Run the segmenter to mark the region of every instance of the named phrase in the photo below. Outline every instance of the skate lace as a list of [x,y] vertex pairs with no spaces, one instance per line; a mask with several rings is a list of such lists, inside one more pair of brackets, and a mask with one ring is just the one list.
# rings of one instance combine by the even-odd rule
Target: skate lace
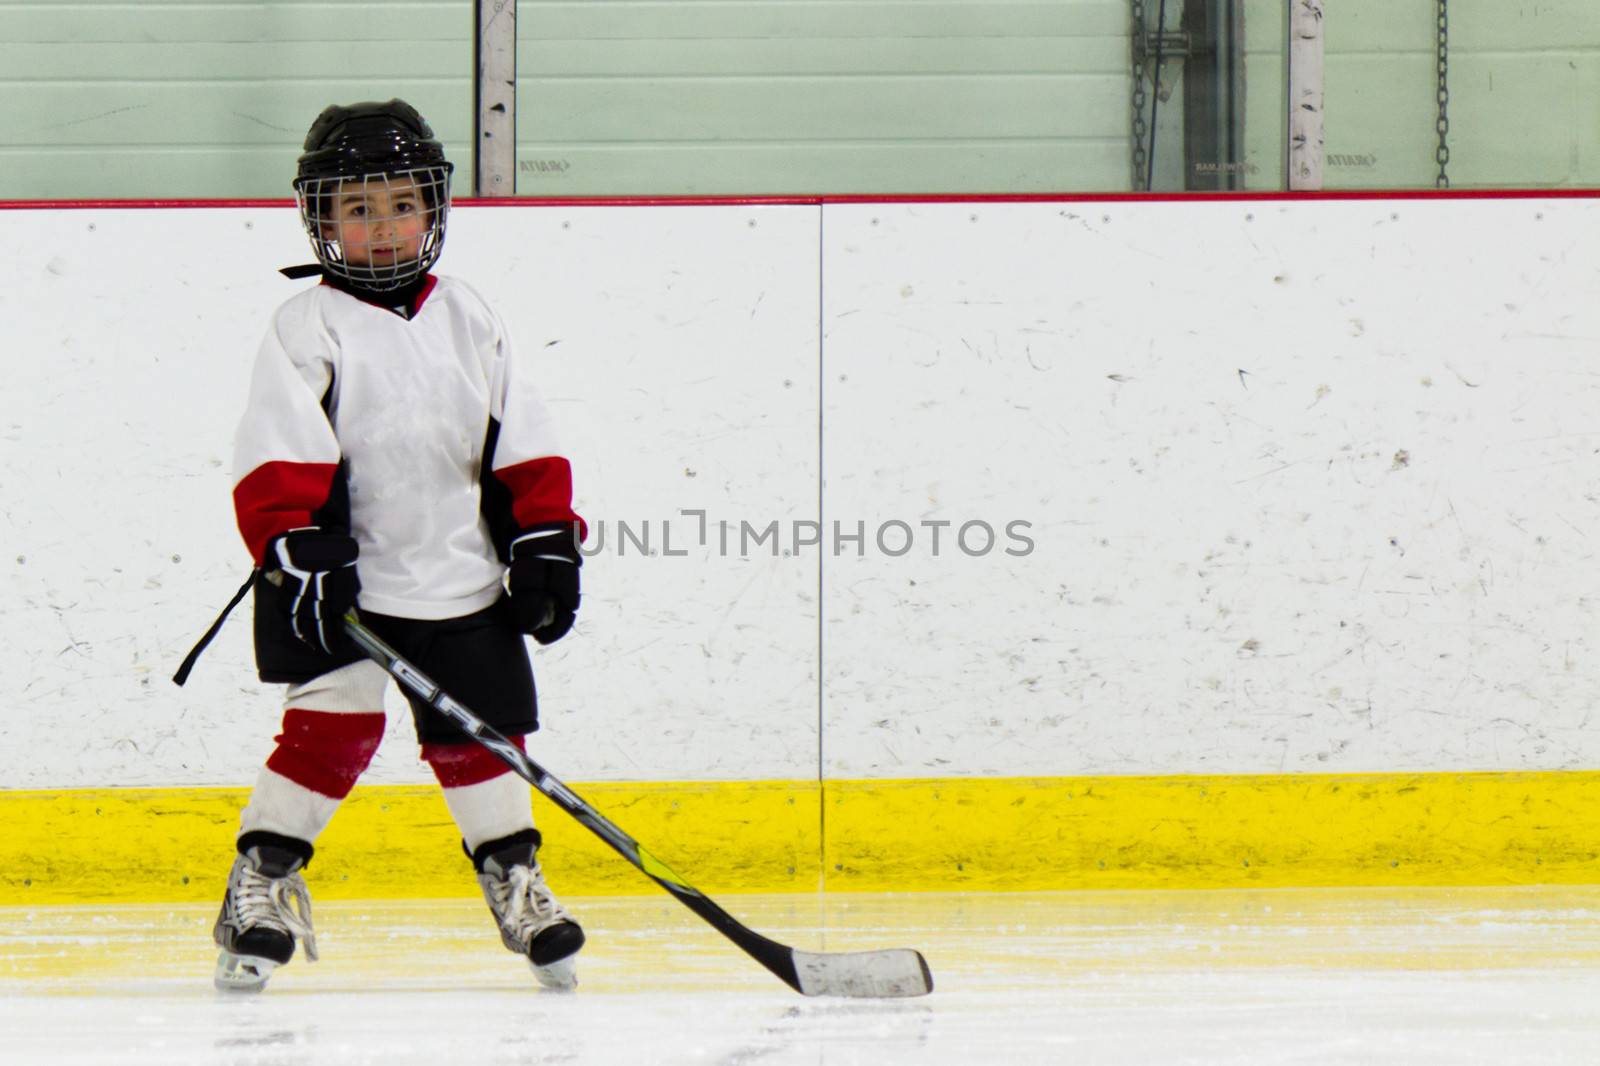
[[568,920],[568,913],[555,899],[544,882],[538,864],[530,866],[517,865],[510,867],[504,880],[497,880],[494,888],[504,923],[520,941],[526,944],[540,931],[559,921]]
[[307,960],[314,962],[318,958],[308,889],[299,875],[273,879],[245,866],[240,872],[240,880],[234,897],[240,927],[260,925],[291,934],[303,942]]

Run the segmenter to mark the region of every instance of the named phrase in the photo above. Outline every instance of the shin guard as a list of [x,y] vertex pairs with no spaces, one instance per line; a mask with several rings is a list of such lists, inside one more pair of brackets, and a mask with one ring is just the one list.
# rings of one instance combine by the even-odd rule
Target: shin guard
[[385,719],[383,712],[337,713],[291,708],[284,713],[283,731],[277,738],[278,746],[265,764],[270,770],[311,791],[336,799],[344,799],[370,763],[383,736]]
[[[468,741],[458,744],[425,744],[421,756],[430,764],[443,790],[443,795],[469,851],[488,841],[533,829],[530,786],[497,756],[476,743]],[[521,750],[525,741],[520,735],[510,738]]]

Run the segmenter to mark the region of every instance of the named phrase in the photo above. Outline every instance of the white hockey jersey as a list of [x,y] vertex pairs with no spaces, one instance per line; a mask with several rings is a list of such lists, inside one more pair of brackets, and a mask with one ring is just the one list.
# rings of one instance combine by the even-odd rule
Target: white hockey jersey
[[360,606],[381,614],[429,620],[461,616],[487,607],[500,596],[504,554],[516,531],[549,522],[579,523],[571,505],[571,466],[557,448],[547,411],[526,361],[515,356],[502,321],[474,290],[456,279],[429,277],[405,316],[325,284],[302,291],[277,309],[257,357],[248,402],[234,442],[234,501],[240,531],[258,566],[272,537],[301,526],[348,528],[359,544]]

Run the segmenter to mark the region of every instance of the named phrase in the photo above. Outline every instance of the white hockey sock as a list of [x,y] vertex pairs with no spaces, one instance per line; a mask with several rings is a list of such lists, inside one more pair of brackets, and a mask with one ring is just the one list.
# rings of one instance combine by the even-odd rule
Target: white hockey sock
[[260,773],[248,806],[241,813],[241,833],[267,831],[314,843],[371,759],[382,737],[384,718],[381,708],[388,675],[373,662],[364,661],[343,666],[301,684],[286,687],[283,731],[277,739],[279,744]]
[[443,788],[443,796],[470,852],[483,843],[534,828],[531,806],[531,788],[523,779],[514,773],[506,772],[489,780],[469,785]]
[[241,834],[253,831],[267,831],[313,843],[331,820],[342,801],[309,789],[264,766],[260,773],[249,803],[241,814]]

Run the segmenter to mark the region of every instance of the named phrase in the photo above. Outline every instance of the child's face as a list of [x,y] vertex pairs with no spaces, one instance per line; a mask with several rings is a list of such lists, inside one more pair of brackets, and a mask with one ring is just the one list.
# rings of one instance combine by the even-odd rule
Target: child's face
[[428,208],[414,180],[409,176],[373,177],[343,181],[334,195],[333,218],[323,223],[324,237],[339,242],[346,262],[354,266],[381,268],[416,260],[420,254],[423,238],[429,229]]

